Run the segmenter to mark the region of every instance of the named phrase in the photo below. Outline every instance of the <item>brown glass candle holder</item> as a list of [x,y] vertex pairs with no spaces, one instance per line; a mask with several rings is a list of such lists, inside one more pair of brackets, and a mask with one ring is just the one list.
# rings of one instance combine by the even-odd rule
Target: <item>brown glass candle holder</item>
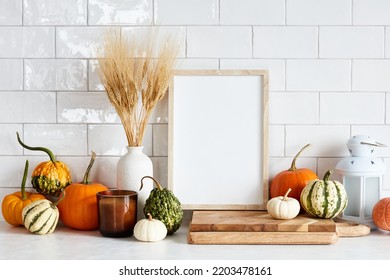
[[97,193],[99,224],[99,230],[102,235],[108,237],[127,237],[133,235],[133,230],[137,220],[137,200],[138,196],[137,192],[128,190],[108,190]]

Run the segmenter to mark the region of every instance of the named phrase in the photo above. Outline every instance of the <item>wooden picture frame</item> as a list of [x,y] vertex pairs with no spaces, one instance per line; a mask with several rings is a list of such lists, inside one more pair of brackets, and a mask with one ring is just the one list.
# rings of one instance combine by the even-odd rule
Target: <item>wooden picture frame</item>
[[174,72],[169,89],[168,156],[168,188],[172,190],[181,202],[184,210],[265,210],[268,199],[268,88],[268,72],[264,70],[179,70]]

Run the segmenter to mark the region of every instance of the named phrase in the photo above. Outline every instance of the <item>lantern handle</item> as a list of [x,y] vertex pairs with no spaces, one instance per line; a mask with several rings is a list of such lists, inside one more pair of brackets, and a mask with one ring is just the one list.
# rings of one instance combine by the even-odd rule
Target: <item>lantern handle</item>
[[360,142],[360,144],[369,145],[379,147],[388,147],[384,144],[376,142],[372,143],[368,142]]

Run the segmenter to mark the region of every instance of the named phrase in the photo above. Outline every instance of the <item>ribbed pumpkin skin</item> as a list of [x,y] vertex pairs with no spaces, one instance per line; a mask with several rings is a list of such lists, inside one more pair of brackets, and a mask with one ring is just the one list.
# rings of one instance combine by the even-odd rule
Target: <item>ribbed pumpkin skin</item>
[[165,224],[158,220],[152,218],[152,217],[149,213],[148,215],[148,219],[142,219],[137,222],[134,228],[134,235],[137,240],[148,242],[152,242],[159,241],[163,240],[166,236],[167,234],[167,230]]
[[301,207],[299,201],[293,198],[288,197],[288,196],[291,191],[291,187],[285,194],[284,196],[280,196],[273,198],[268,201],[266,207],[269,215],[270,214],[273,218],[280,219],[292,219],[296,217],[299,213]]
[[336,181],[330,181],[325,178],[329,178],[328,172],[322,180],[317,179],[309,182],[307,186],[303,189],[301,194],[300,201],[302,206],[306,212],[314,216],[321,218],[326,218],[330,219],[335,217],[339,215],[346,207],[348,202],[347,194],[344,187],[340,182]]
[[74,183],[65,188],[65,195],[63,200],[57,205],[60,213],[60,218],[64,225],[74,229],[83,230],[94,230],[98,229],[98,211],[96,194],[101,191],[107,190],[108,188],[101,184],[96,183],[90,184]]
[[46,199],[42,200],[37,200],[28,205],[23,209],[22,214],[24,226],[32,233],[41,235],[46,234],[53,233],[57,225],[59,217],[59,212],[57,207],[50,201]]
[[6,222],[14,226],[22,226],[24,225],[22,217],[22,211],[24,207],[37,200],[41,200],[46,198],[43,194],[35,193],[25,192],[27,198],[23,200],[21,190],[5,196],[2,203],[2,213],[4,218]]
[[289,197],[294,198],[299,201],[301,193],[303,189],[311,180],[318,179],[317,174],[311,170],[307,168],[296,168],[296,162],[301,153],[311,145],[307,144],[296,154],[293,160],[289,169],[281,172],[276,175],[272,180],[270,187],[270,198],[274,198],[280,196],[284,196],[287,191],[291,188],[291,193],[290,191]]
[[96,194],[101,191],[108,190],[108,187],[98,183],[92,183],[89,178],[89,175],[94,163],[96,157],[96,153],[92,151],[90,162],[85,172],[82,182],[71,184],[65,188],[65,195],[59,203],[58,205],[61,221],[67,226],[74,229],[83,230],[93,230],[98,229],[98,211],[97,198]]
[[71,174],[69,169],[65,163],[58,161],[47,161],[39,163],[34,170],[31,177],[32,177],[31,182],[34,189],[41,193],[46,195],[59,196],[62,189],[71,184]]
[[292,171],[288,170],[282,172],[276,175],[273,179],[271,183],[270,190],[270,197],[272,198],[282,196],[287,192],[290,187],[291,191],[289,197],[295,198],[299,201],[301,193],[303,189],[311,180],[318,179],[317,175],[309,169],[305,168],[301,168]]
[[25,183],[26,183],[29,165],[29,161],[26,160],[20,191],[9,194],[4,197],[2,204],[2,213],[5,221],[14,226],[18,226],[23,225],[22,213],[22,209],[34,201],[47,198],[44,195],[35,193],[26,192],[25,187]]
[[379,200],[374,206],[372,212],[372,218],[375,225],[380,229],[390,231],[390,197],[386,197]]

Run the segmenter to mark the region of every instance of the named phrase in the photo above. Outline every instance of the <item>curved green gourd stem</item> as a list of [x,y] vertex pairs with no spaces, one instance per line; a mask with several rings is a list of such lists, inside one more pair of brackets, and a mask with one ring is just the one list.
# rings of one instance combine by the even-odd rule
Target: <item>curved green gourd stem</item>
[[310,146],[312,145],[310,144],[305,145],[298,153],[297,153],[292,162],[291,167],[287,170],[290,171],[295,171],[297,169],[296,166],[296,161],[297,159],[304,150]]
[[27,196],[25,190],[25,186],[28,172],[29,162],[30,161],[26,160],[23,176],[22,182],[21,185],[21,193],[22,199],[23,201],[27,199]]
[[96,158],[96,153],[92,151],[92,154],[90,162],[86,170],[85,174],[81,183],[87,185],[91,183],[90,176],[90,172]]
[[20,137],[18,132],[16,132],[17,136],[17,139],[20,145],[21,145],[25,148],[29,150],[39,151],[43,151],[43,152],[47,153],[50,158],[50,159],[52,162],[56,162],[57,161],[54,154],[48,149],[43,147],[32,147],[28,146],[21,141]]
[[334,172],[332,170],[328,170],[325,174],[323,180],[324,181],[329,181],[329,179],[330,175]]
[[152,179],[157,186],[157,187],[160,191],[163,190],[163,189],[159,183],[157,183],[159,182],[152,177],[150,176],[144,176],[141,180],[141,185],[139,190],[142,190],[143,186],[143,180],[146,178]]

